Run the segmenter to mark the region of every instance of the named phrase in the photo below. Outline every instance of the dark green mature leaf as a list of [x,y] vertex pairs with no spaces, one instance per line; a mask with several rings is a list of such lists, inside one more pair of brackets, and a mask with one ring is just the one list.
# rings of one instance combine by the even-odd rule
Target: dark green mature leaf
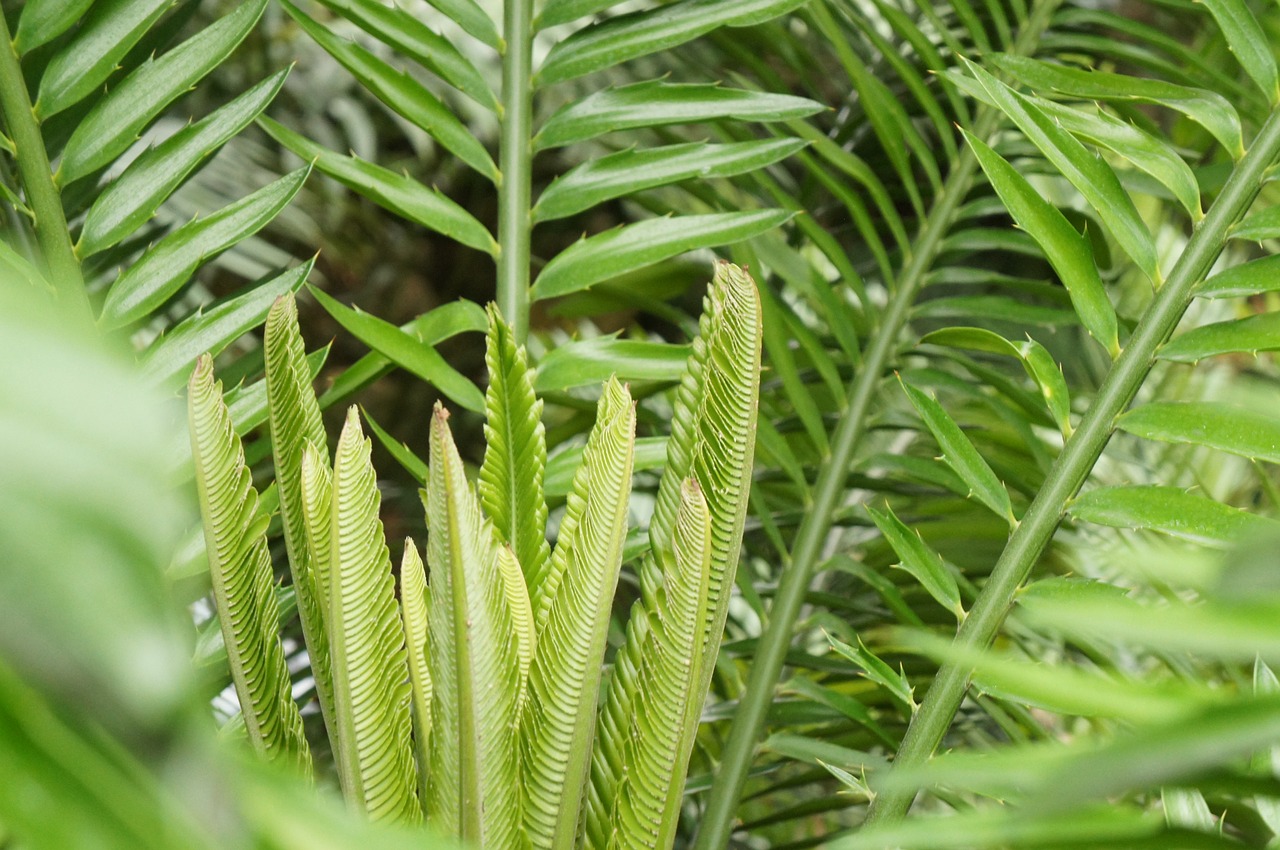
[[886,506],[883,513],[869,506],[865,508],[900,560],[899,566],[913,576],[940,605],[959,616],[964,616],[956,580],[947,569],[941,557],[923,541],[919,533],[911,530]]
[[1196,291],[1197,296],[1205,298],[1224,298],[1255,295],[1280,290],[1280,255],[1257,259],[1228,268],[1214,275],[1204,282]]
[[586,289],[595,284],[695,249],[726,245],[759,235],[789,220],[795,213],[783,210],[750,211],[678,216],[650,219],[623,226],[579,241],[558,255],[542,269],[532,288],[533,297],[540,299],[566,295]]
[[534,847],[570,847],[577,832],[581,794],[587,780],[604,656],[614,596],[623,556],[634,453],[636,411],[628,391],[614,378],[605,385],[598,407],[597,418],[574,480],[549,566],[540,573],[532,604],[537,633],[537,644],[529,682],[529,697],[521,723],[523,750],[524,826]]
[[180,227],[151,247],[139,261],[121,273],[108,291],[99,321],[105,328],[116,328],[144,318],[174,295],[206,260],[226,250],[264,227],[288,204],[301,188],[311,170],[308,166],[287,175],[204,219],[198,219]]
[[803,5],[808,0],[680,0],[673,3],[616,17],[579,31],[553,47],[535,77],[535,84],[547,86],[607,68],[625,61],[677,46],[720,27],[744,27],[764,23]]
[[1280,423],[1273,417],[1254,410],[1222,404],[1199,402],[1152,402],[1134,409],[1120,417],[1117,425],[1121,430],[1149,439],[1206,446],[1246,457],[1280,463]]
[[534,23],[535,29],[542,29],[570,22],[608,9],[619,4],[621,0],[549,0],[535,19]]
[[1088,241],[1007,162],[983,142],[965,131],[965,135],[997,192],[1016,222],[1036,240],[1066,288],[1085,328],[1114,356],[1119,352],[1117,318],[1101,282]]
[[425,86],[403,71],[392,67],[359,44],[333,34],[322,24],[315,21],[286,0],[279,0],[286,10],[306,33],[350,72],[382,102],[428,134],[482,175],[496,181],[498,174],[497,167],[483,145],[460,120]]
[[488,229],[465,209],[436,189],[430,188],[409,177],[355,157],[342,155],[319,145],[264,116],[258,122],[268,134],[302,158],[313,163],[318,170],[396,214],[491,255],[496,255],[499,246]]
[[24,54],[52,40],[65,32],[81,20],[95,0],[28,0],[22,7],[14,39],[14,47],[20,54]]
[[1235,544],[1246,533],[1280,528],[1280,523],[1218,502],[1204,496],[1194,495],[1176,487],[1160,486],[1100,487],[1082,494],[1069,505],[1068,512],[1077,519],[1112,527],[1149,529],[1200,544],[1227,546]]
[[1261,351],[1280,350],[1280,313],[1266,313],[1240,319],[1214,323],[1195,328],[1174,338],[1160,349],[1159,355],[1162,359],[1180,362],[1196,362],[1206,357],[1229,353],[1244,353],[1255,354]]
[[262,323],[275,300],[279,297],[296,292],[306,280],[314,265],[314,258],[207,310],[202,308],[152,344],[140,361],[141,374],[164,389],[176,389],[181,383],[181,377],[192,365],[200,354],[205,353],[215,356],[243,334]]
[[505,49],[504,42],[487,12],[474,0],[427,0],[431,5],[459,25],[463,31],[492,48],[500,51]]
[[396,6],[388,6],[374,0],[319,0],[323,5],[341,14],[381,41],[424,66],[479,104],[491,110],[497,110],[498,102],[492,90],[476,68],[450,41],[432,30],[408,12]]
[[1280,238],[1280,208],[1270,206],[1253,213],[1241,221],[1232,229],[1230,234],[1232,238],[1259,242],[1269,239]]
[[663,343],[603,337],[567,343],[553,348],[539,363],[534,387],[541,393],[556,392],[575,387],[598,384],[615,375],[622,381],[651,381],[676,382],[683,373],[690,350],[688,346]]
[[536,223],[570,216],[608,200],[643,190],[693,178],[727,177],[752,171],[789,157],[807,144],[803,139],[768,139],[725,144],[688,143],[643,150],[626,150],[597,159],[589,160],[554,180],[540,196],[532,211],[532,221]]
[[1009,496],[1006,489],[957,424],[934,397],[900,379],[903,389],[943,451],[942,460],[955,471],[969,487],[972,495],[1002,518],[1015,525],[1017,521],[1013,513]]
[[511,547],[521,567],[535,609],[550,552],[546,537],[547,508],[543,490],[543,476],[546,465],[545,430],[541,420],[543,402],[535,395],[533,376],[524,347],[517,344],[495,305],[489,305],[485,356],[490,380],[485,395],[486,420],[484,427],[486,446],[478,484],[481,507],[492,522],[499,540]]
[[255,749],[269,758],[283,760],[302,772],[309,771],[311,760],[298,710],[292,699],[289,672],[277,630],[278,615],[266,535],[268,516],[262,513],[239,438],[235,434],[222,396],[221,383],[214,380],[212,359],[205,355],[198,362],[189,382],[188,415],[197,484],[215,600],[232,675],[249,738]]
[[804,98],[727,88],[709,84],[679,84],[653,80],[603,90],[562,108],[550,117],[533,139],[534,150],[539,151],[587,140],[614,131],[637,128],[725,120],[772,122],[805,117],[822,110],[821,105]]
[[346,798],[375,821],[419,822],[421,816],[411,735],[410,694],[404,632],[395,597],[395,585],[379,512],[380,500],[370,456],[371,447],[361,430],[357,410],[352,407],[335,453],[330,521],[329,632],[337,726],[335,753]]
[[86,257],[113,246],[154,215],[157,209],[199,164],[256,118],[274,98],[284,83],[288,70],[282,70],[259,83],[229,103],[192,125],[182,129],[164,141],[143,153],[116,179],[107,186],[94,202],[87,215],[77,245],[79,256]]
[[1246,72],[1255,82],[1268,102],[1273,104],[1280,100],[1280,77],[1270,43],[1256,19],[1242,0],[1199,0],[1210,12],[1220,27],[1230,49]]
[[372,349],[436,387],[447,397],[466,408],[478,412],[484,412],[484,396],[472,382],[447,363],[432,347],[397,327],[361,310],[343,305],[322,291],[313,287],[309,290],[325,310],[342,326]]
[[64,149],[58,172],[60,182],[67,183],[89,174],[110,162],[136,141],[141,131],[174,100],[189,91],[197,82],[222,63],[250,32],[266,8],[267,0],[248,0],[182,44],[158,58],[150,59],[97,100],[87,116],[77,125]]
[[47,65],[41,78],[34,108],[40,119],[46,119],[79,102],[100,87],[117,68],[120,61],[172,4],[173,0],[98,0],[92,7],[74,37],[61,47]]

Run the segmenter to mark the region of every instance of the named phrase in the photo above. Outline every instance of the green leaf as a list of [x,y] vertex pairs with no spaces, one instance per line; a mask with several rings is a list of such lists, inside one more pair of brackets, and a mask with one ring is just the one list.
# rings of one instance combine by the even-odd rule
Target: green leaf
[[27,0],[22,7],[15,34],[14,47],[21,56],[51,41],[64,33],[81,20],[95,0]]
[[181,383],[181,375],[190,368],[200,354],[205,353],[215,356],[245,333],[261,324],[276,299],[296,292],[306,280],[314,264],[313,259],[206,310],[202,308],[177,325],[174,329],[152,343],[140,361],[140,372],[144,377],[165,389],[176,389]]
[[172,0],[99,0],[93,4],[76,34],[60,48],[47,65],[40,80],[34,111],[43,121],[79,102],[99,88],[117,68],[119,63],[155,22],[172,4]]
[[1161,105],[1181,113],[1202,126],[1221,143],[1232,156],[1237,158],[1243,155],[1244,149],[1240,119],[1229,101],[1215,92],[1178,85],[1160,80],[1075,68],[1008,54],[998,54],[990,58],[996,67],[1037,92],[1053,91],[1081,99],[1124,102],[1134,101]]
[[522,722],[524,811],[524,827],[534,847],[572,848],[577,834],[581,790],[586,785],[597,714],[596,709],[614,595],[623,556],[634,453],[636,411],[628,391],[616,380],[608,381],[600,398],[596,421],[572,486],[550,564],[539,580],[533,605],[538,643],[529,684],[529,699]]
[[1214,323],[1195,328],[1174,338],[1160,349],[1159,358],[1166,360],[1195,363],[1206,357],[1229,353],[1245,353],[1256,354],[1261,351],[1280,350],[1280,313],[1266,313],[1240,319]]
[[908,715],[914,714],[917,704],[914,698],[914,689],[901,671],[895,671],[885,662],[869,650],[860,639],[856,647],[829,636],[828,640],[837,653],[857,665],[869,680],[881,686],[892,699],[901,705]]
[[447,39],[432,30],[412,15],[399,7],[383,5],[375,0],[319,0],[323,5],[347,18],[366,32],[427,68],[479,104],[495,112],[498,107],[497,98],[476,67]]
[[1254,410],[1227,405],[1203,402],[1152,402],[1139,407],[1121,416],[1117,423],[1120,429],[1147,439],[1206,446],[1249,458],[1280,463],[1280,423],[1273,417]]
[[619,4],[620,0],[549,0],[534,21],[535,29],[544,29],[561,24],[568,23],[576,20],[608,9]]
[[1071,296],[1072,302],[1084,326],[1114,357],[1119,353],[1116,315],[1104,289],[1087,240],[1008,163],[983,142],[965,131],[965,135],[992,184],[1017,224],[1036,240]]
[[428,472],[428,465],[411,450],[404,442],[397,439],[379,425],[366,408],[362,408],[361,412],[374,437],[413,478],[418,483],[425,484]]
[[546,464],[546,438],[541,418],[543,405],[534,392],[533,376],[524,347],[517,344],[496,306],[491,304],[487,309],[489,326],[486,341],[486,361],[490,380],[485,396],[486,421],[484,427],[486,446],[479,474],[478,489],[482,510],[491,520],[499,540],[512,548],[526,579],[529,595],[537,602],[541,578],[551,553],[546,539],[547,509],[543,488],[543,477]]
[[[275,474],[287,555],[305,640],[312,663],[317,694],[327,729],[334,729],[336,721],[329,641],[326,626],[328,577],[320,578],[308,545],[302,464],[308,446],[316,452],[315,461],[328,472],[327,440],[306,359],[305,347],[298,324],[296,303],[291,292],[275,301],[267,318],[264,339],[265,378]],[[313,496],[319,508],[329,488],[317,481]]]
[[497,167],[483,145],[462,122],[458,117],[421,83],[403,71],[393,68],[359,44],[333,34],[323,25],[313,20],[286,0],[280,0],[281,4],[305,32],[364,85],[376,97],[388,107],[428,134],[478,172],[494,182],[498,177]]
[[1068,507],[1068,513],[1077,519],[1116,528],[1148,529],[1202,545],[1233,546],[1247,533],[1270,529],[1280,529],[1280,523],[1218,502],[1207,497],[1194,495],[1176,487],[1162,486],[1099,487],[1080,495]]
[[719,28],[752,26],[764,23],[803,5],[808,0],[680,0],[675,3],[611,18],[607,21],[584,28],[554,46],[535,76],[534,85],[546,86],[576,78],[636,58],[672,48]]
[[1270,42],[1256,19],[1242,0],[1198,0],[1209,10],[1221,29],[1230,49],[1246,72],[1254,80],[1270,105],[1280,101],[1280,78]]
[[533,148],[535,152],[591,139],[609,132],[646,127],[725,120],[772,122],[804,117],[822,110],[821,105],[804,98],[727,88],[708,84],[678,84],[653,80],[603,90],[563,107],[550,117],[533,139]]
[[429,618],[430,598],[423,561],[412,538],[406,538],[400,570],[400,598],[409,673],[416,759],[419,769],[419,797],[425,801],[428,787],[428,767],[430,763],[431,706],[433,694],[429,665]]
[[970,493],[999,516],[1008,520],[1012,527],[1018,522],[1013,513],[1008,492],[956,423],[933,396],[918,389],[900,378],[903,389],[943,451],[942,460],[970,487]]
[[439,389],[445,396],[469,410],[484,412],[484,396],[472,382],[452,367],[429,345],[384,320],[355,308],[343,305],[319,289],[311,287],[310,291],[320,304],[338,323],[372,349]]
[[64,149],[58,169],[58,180],[65,185],[109,163],[136,141],[142,130],[174,100],[188,91],[201,79],[222,63],[250,32],[264,11],[268,0],[247,0],[230,13],[222,16],[196,35],[157,59],[150,59],[96,101],[87,116],[77,125]]
[[[581,444],[576,446],[562,446],[549,458],[544,482],[548,497],[563,498],[567,496],[577,469],[581,464],[584,448]],[[666,437],[646,437],[635,440],[635,454],[634,467],[635,471],[651,471],[665,467],[668,441]]]
[[614,375],[623,381],[646,381],[675,382],[681,378],[690,352],[688,346],[617,338],[610,336],[566,343],[553,348],[539,364],[534,386],[539,393],[556,392],[575,387],[599,384]]
[[939,604],[959,617],[964,617],[958,587],[954,577],[947,569],[941,557],[925,543],[919,534],[906,526],[887,505],[882,513],[867,505],[866,511],[899,558],[899,566],[912,575]]
[[807,144],[804,140],[782,138],[723,144],[689,143],[642,150],[627,150],[585,162],[556,179],[542,192],[532,212],[533,223],[567,217],[595,206],[599,203],[646,189],[695,178],[727,177],[754,171],[789,157]]
[[375,821],[418,822],[421,818],[411,734],[409,671],[389,555],[379,517],[380,498],[370,457],[371,445],[362,433],[357,410],[351,407],[335,453],[330,521],[330,591],[328,620],[337,726],[335,754],[345,798]]
[[135,159],[121,175],[107,186],[94,202],[87,215],[76,248],[82,258],[113,246],[153,216],[161,204],[205,159],[248,125],[274,98],[282,86],[289,71],[282,70],[259,83],[235,99],[198,122],[182,129]]
[[1230,232],[1230,238],[1260,242],[1269,239],[1280,238],[1280,207],[1270,206],[1249,215],[1237,224]]
[[261,512],[239,438],[235,434],[222,395],[221,383],[214,380],[212,359],[205,355],[198,362],[189,382],[188,416],[198,492],[214,594],[231,671],[249,739],[256,750],[274,760],[283,760],[302,773],[309,772],[311,761],[300,714],[292,699],[289,671],[277,630],[278,617],[273,576],[266,538],[267,516]]
[[277,141],[305,160],[314,163],[315,168],[365,197],[404,218],[441,233],[466,245],[496,256],[498,244],[486,227],[465,209],[436,189],[427,187],[412,178],[355,157],[342,155],[317,144],[264,116],[258,120],[261,127]]
[[[1155,247],[1151,235],[1112,169],[1099,157],[1089,151],[1069,133],[1055,123],[1032,103],[971,62],[964,65],[976,78],[999,109],[1014,122],[1054,167],[1058,169],[1097,212],[1115,240],[1153,282],[1160,282]],[[1033,236],[1040,237],[1028,227]]]
[[433,692],[431,774],[428,811],[439,830],[476,846],[517,847],[520,828],[517,728],[519,696],[524,684],[519,681],[518,639],[499,562],[499,547],[468,480],[447,424],[448,413],[438,406],[431,422],[428,488],[425,497],[431,594],[429,647]]
[[307,166],[289,174],[204,219],[197,219],[177,229],[154,245],[134,264],[121,273],[107,293],[99,321],[104,328],[116,328],[144,318],[174,295],[206,260],[230,248],[265,226],[288,204],[301,188],[311,170]]
[[[331,611],[332,565],[332,473],[326,445],[307,442],[303,449],[300,471],[303,521],[307,553],[307,562],[313,586],[313,597],[323,605],[322,619],[326,622],[323,647],[317,642],[316,649],[324,651],[311,659],[316,674],[325,678],[332,688],[332,659],[327,622]],[[337,746],[337,721],[335,708],[333,726],[327,726],[332,746]]]
[[498,33],[493,21],[485,10],[474,0],[427,0],[432,6],[458,24],[463,31],[497,51],[505,51],[505,43]]
[[598,283],[692,250],[729,244],[760,235],[790,219],[794,213],[784,210],[759,210],[755,211],[689,215],[649,219],[616,228],[581,240],[559,254],[544,267],[531,288],[534,299],[550,298],[578,292]]
[[1255,295],[1280,290],[1280,255],[1257,259],[1228,268],[1210,277],[1195,291],[1198,297],[1213,299]]

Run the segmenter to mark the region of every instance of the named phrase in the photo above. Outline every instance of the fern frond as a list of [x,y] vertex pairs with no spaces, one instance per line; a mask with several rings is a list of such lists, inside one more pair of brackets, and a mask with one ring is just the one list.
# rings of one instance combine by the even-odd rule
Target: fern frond
[[614,378],[605,385],[594,426],[578,468],[540,599],[538,644],[529,686],[530,699],[522,722],[524,788],[526,792],[524,823],[533,848],[571,848],[576,837],[581,792],[588,775],[591,740],[594,736],[601,670],[613,598],[622,559],[631,477],[634,463],[635,409],[628,390]]
[[212,359],[206,355],[198,361],[189,384],[188,413],[196,478],[215,600],[234,683],[252,746],[270,758],[287,760],[303,771],[309,771],[311,760],[299,711],[291,698],[291,683],[283,649],[277,633],[278,613],[266,536],[268,517],[259,510],[259,498],[253,486],[240,441],[235,433],[222,396],[221,383],[214,380]]
[[328,463],[325,434],[318,404],[311,383],[304,345],[298,325],[296,304],[291,294],[277,298],[267,316],[264,339],[265,381],[274,454],[275,471],[285,543],[305,641],[312,664],[316,690],[327,729],[333,729],[334,713],[329,643],[325,623],[327,597],[317,594],[317,582],[308,552],[303,505],[303,451],[309,444],[324,454],[317,458],[326,468]]
[[412,695],[415,749],[418,768],[420,797],[425,800],[430,759],[432,684],[429,667],[429,651],[428,647],[430,598],[422,559],[412,538],[406,538],[400,572],[400,597]]
[[500,848],[517,847],[520,828],[516,728],[519,691],[518,638],[500,562],[499,548],[491,525],[484,519],[447,425],[448,413],[438,405],[431,424],[429,473],[426,500],[431,598],[429,650],[433,690],[431,762],[428,803],[428,816],[445,832],[477,846]]
[[332,487],[329,621],[337,728],[339,774],[348,799],[375,820],[415,822],[421,819],[411,739],[409,671],[390,562],[379,514],[380,500],[370,459],[371,444],[363,435],[356,408],[350,408],[335,457]]
[[624,771],[613,813],[610,846],[630,850],[668,850],[672,845],[680,812],[687,763],[691,755],[701,711],[700,670],[695,660],[703,655],[708,638],[705,629],[713,554],[712,522],[707,503],[696,480],[690,477],[683,485],[672,541],[673,558],[665,567],[658,610],[649,614],[648,637],[640,663],[634,711],[624,745]]
[[541,419],[543,403],[534,394],[533,377],[524,348],[518,345],[496,306],[491,304],[487,308],[489,327],[486,342],[486,359],[490,380],[486,394],[485,453],[479,476],[478,489],[483,510],[491,520],[499,539],[511,547],[522,569],[533,605],[537,611],[542,574],[546,568],[550,550],[546,538],[547,510],[543,487],[546,452],[545,432]]

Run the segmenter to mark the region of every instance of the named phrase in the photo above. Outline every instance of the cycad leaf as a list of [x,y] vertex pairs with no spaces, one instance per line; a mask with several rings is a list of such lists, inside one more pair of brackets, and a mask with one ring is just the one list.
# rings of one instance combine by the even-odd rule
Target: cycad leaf
[[62,182],[67,183],[91,173],[111,161],[137,140],[140,132],[171,102],[191,89],[198,81],[223,62],[252,29],[266,7],[266,0],[248,0],[233,11],[220,17],[212,24],[182,44],[157,59],[150,59],[97,100],[87,116],[76,127],[66,145],[58,171]]
[[289,672],[277,630],[278,612],[266,534],[267,517],[261,513],[239,439],[236,435],[222,397],[221,383],[214,380],[212,359],[206,355],[199,360],[189,383],[188,412],[197,485],[214,594],[232,675],[250,741],[256,749],[272,759],[282,759],[308,772],[311,761],[299,712],[292,698]]
[[1280,463],[1280,425],[1274,417],[1257,410],[1221,404],[1201,402],[1153,402],[1138,407],[1119,417],[1118,426],[1121,430],[1152,440],[1207,446],[1248,458]]
[[523,572],[530,597],[535,600],[550,551],[546,538],[547,510],[543,488],[546,453],[545,431],[541,420],[542,402],[534,393],[533,377],[524,348],[518,345],[494,304],[487,308],[489,325],[485,351],[490,382],[485,395],[486,422],[484,427],[486,447],[477,485],[484,514],[492,521],[499,540],[511,547]]
[[611,847],[639,850],[668,850],[673,844],[688,761],[692,751],[701,712],[700,672],[688,659],[705,656],[708,636],[703,625],[711,604],[708,598],[714,542],[708,505],[695,479],[689,478],[682,485],[669,562],[665,569],[658,610],[649,614],[648,636],[639,665],[635,707],[623,751],[624,770],[614,810]]
[[306,360],[305,346],[298,325],[296,304],[291,293],[278,299],[268,314],[264,338],[265,375],[271,436],[274,450],[275,472],[285,543],[304,636],[312,662],[317,693],[327,728],[332,729],[335,722],[329,643],[326,627],[327,598],[316,591],[321,587],[327,588],[327,578],[321,583],[314,573],[307,545],[302,469],[304,453],[308,446],[324,454],[317,459],[327,470],[328,456],[325,432]]
[[945,565],[940,555],[922,539],[919,533],[907,527],[894,513],[887,504],[883,512],[867,506],[866,510],[900,560],[899,566],[913,576],[940,605],[960,616],[964,614],[956,581]]
[[24,54],[52,40],[68,30],[79,21],[95,0],[27,0],[22,9],[14,39],[14,47],[20,54]]
[[427,0],[432,6],[458,24],[463,31],[492,48],[500,51],[504,49],[504,43],[488,13],[474,0]]
[[[328,461],[328,448],[308,442],[303,449],[300,471],[302,504],[305,538],[313,597],[323,605],[325,623],[331,607],[330,597],[332,548],[331,544],[332,516],[332,469]],[[312,651],[311,662],[318,678],[322,677],[332,683],[331,660],[329,652],[318,654]],[[324,645],[328,646],[328,627],[326,623]],[[332,726],[328,729],[331,735],[336,735],[336,728]]]
[[336,451],[332,484],[329,622],[338,747],[336,752],[343,789],[349,801],[374,819],[415,823],[421,819],[411,732],[409,671],[389,555],[378,515],[380,499],[370,458],[371,445],[362,432],[356,408],[351,408]]
[[491,525],[484,519],[451,436],[443,408],[438,407],[432,419],[426,513],[429,536],[427,553],[431,579],[430,661],[433,689],[431,762],[428,813],[442,831],[478,846],[503,848],[519,846],[518,760],[515,730],[521,684],[518,680],[518,638],[499,561],[499,549]]
[[1200,0],[1210,12],[1220,27],[1230,49],[1246,72],[1255,82],[1268,102],[1273,104],[1280,100],[1280,79],[1272,47],[1257,20],[1242,0]]
[[430,761],[430,749],[432,685],[429,667],[429,621],[430,597],[422,559],[412,538],[406,538],[400,572],[400,597],[412,698],[415,751],[418,768],[420,794],[425,798]]
[[1177,487],[1163,486],[1098,487],[1079,496],[1068,506],[1068,512],[1077,519],[1112,527],[1148,529],[1203,545],[1229,547],[1251,533],[1260,535],[1280,527],[1275,520],[1225,505],[1204,496],[1189,493]]
[[1239,319],[1208,324],[1188,331],[1176,337],[1161,348],[1159,356],[1163,359],[1181,362],[1197,362],[1206,357],[1228,353],[1245,353],[1256,354],[1261,351],[1272,351],[1280,349],[1280,313],[1264,313]]
[[566,514],[560,525],[557,543],[535,610],[538,640],[529,686],[529,699],[522,723],[524,810],[525,829],[534,848],[572,848],[577,831],[581,792],[588,774],[606,637],[625,542],[627,510],[634,459],[635,409],[628,391],[616,380],[609,380],[599,403],[597,417],[569,494]]

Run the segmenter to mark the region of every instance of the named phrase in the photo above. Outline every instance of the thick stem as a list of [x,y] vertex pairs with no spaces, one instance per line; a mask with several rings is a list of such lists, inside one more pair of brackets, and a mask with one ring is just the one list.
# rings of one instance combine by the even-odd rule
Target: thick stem
[[[1246,213],[1262,185],[1265,173],[1280,153],[1280,109],[1274,111],[1188,243],[1165,284],[1145,312],[1122,354],[1115,362],[1076,431],[1068,441],[1003,552],[956,637],[955,644],[963,648],[984,648],[992,642],[1019,590],[1055,532],[1069,500],[1079,491],[1108,443],[1118,418],[1134,399],[1154,363],[1158,347],[1172,334],[1193,298],[1195,290],[1221,252],[1232,226]],[[965,694],[972,670],[964,664],[949,662],[942,666],[908,729],[895,761],[895,769],[916,766],[928,760],[944,737]],[[908,788],[885,789],[872,803],[866,824],[893,822],[906,816],[916,793]]]
[[518,344],[523,344],[527,335],[529,320],[531,170],[532,152],[532,0],[506,0],[504,16],[505,51],[503,56],[502,115],[498,225],[499,252],[497,283],[497,303]]
[[[854,455],[867,428],[871,407],[885,370],[898,346],[899,338],[917,296],[978,168],[976,157],[965,148],[924,221],[914,250],[905,260],[905,266],[865,357],[851,384],[844,409],[831,442],[831,456],[821,463],[812,503],[802,519],[788,565],[784,569],[725,746],[720,765],[695,839],[695,850],[719,850],[729,844],[736,812],[792,638],[797,620],[845,488],[844,483]],[[1020,36],[1013,52],[1026,53],[1039,39],[1059,1],[1040,2]],[[997,111],[983,107],[975,123],[975,136],[988,139],[1000,124]]]
[[84,316],[91,316],[80,264],[73,247],[58,189],[55,184],[46,149],[7,22],[0,15],[0,111],[17,152],[17,162],[28,204],[34,216],[36,236],[52,283],[61,298]]

